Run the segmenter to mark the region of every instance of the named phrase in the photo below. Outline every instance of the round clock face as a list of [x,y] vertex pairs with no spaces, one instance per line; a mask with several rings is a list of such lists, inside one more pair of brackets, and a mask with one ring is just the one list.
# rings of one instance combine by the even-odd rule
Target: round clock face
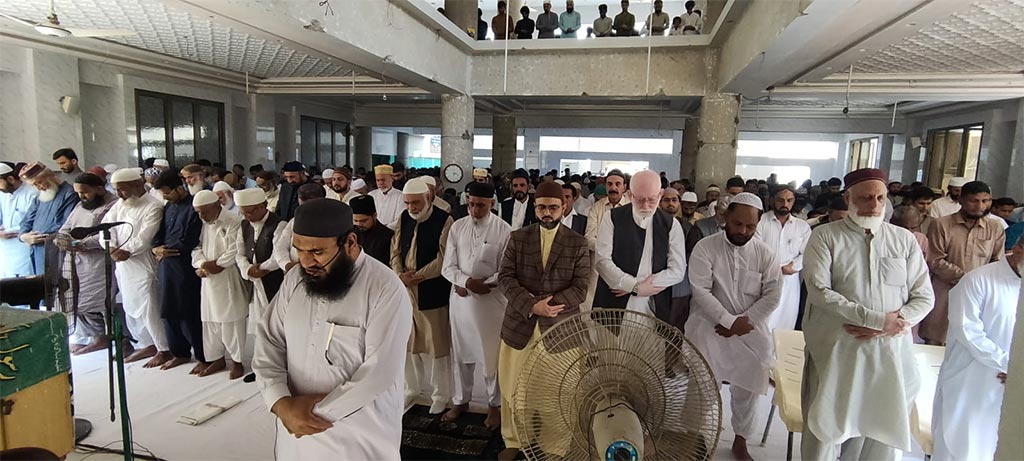
[[452,183],[457,183],[461,181],[463,177],[463,171],[460,165],[454,164],[448,164],[444,169],[444,176],[447,182]]

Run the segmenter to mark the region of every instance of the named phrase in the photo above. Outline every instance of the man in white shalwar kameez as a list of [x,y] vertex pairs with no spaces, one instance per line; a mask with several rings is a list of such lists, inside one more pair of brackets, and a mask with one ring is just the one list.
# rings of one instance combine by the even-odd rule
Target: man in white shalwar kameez
[[452,337],[453,372],[454,378],[453,408],[442,416],[443,421],[453,422],[468,409],[473,393],[475,369],[482,365],[487,393],[489,410],[485,425],[491,431],[501,426],[501,397],[497,379],[501,327],[507,303],[505,295],[497,286],[498,273],[511,230],[511,226],[492,213],[494,187],[486,183],[470,183],[467,204],[469,215],[455,222],[449,232],[442,273],[452,284],[449,308]]
[[379,221],[393,230],[397,227],[400,216],[405,209],[405,205],[402,190],[393,187],[394,179],[392,166],[384,164],[374,167],[377,188],[373,190],[368,194],[374,199]]
[[341,202],[327,199],[314,199],[300,206],[294,217],[294,246],[298,251],[302,266],[287,273],[281,289],[259,324],[253,361],[259,387],[267,405],[278,418],[275,455],[279,460],[399,460],[402,428],[404,377],[403,371],[406,348],[412,325],[412,306],[404,285],[392,269],[361,252],[353,226],[352,211]]
[[934,298],[926,264],[913,233],[884,222],[884,208],[887,201],[886,173],[876,169],[861,169],[848,174],[845,179],[849,214],[847,218],[820,226],[813,231],[805,252],[803,276],[808,292],[808,302],[802,325],[805,339],[805,362],[802,395],[804,426],[801,442],[801,457],[806,460],[833,460],[841,455],[842,459],[891,460],[897,457],[896,450],[910,451],[911,445],[909,413],[919,387],[919,377],[909,329],[931,310]]
[[15,165],[7,162],[0,162],[0,278],[10,278],[20,276],[28,276],[33,274],[33,268],[31,256],[31,248],[18,239],[21,224],[31,205],[38,195],[38,190],[26,182],[22,181],[15,170]]
[[1024,237],[1013,246],[1012,254],[1002,260],[982,266],[966,274],[950,292],[949,313],[950,321],[944,360],[938,378],[931,429],[934,437],[934,459],[938,461],[955,460],[990,460],[994,458],[998,439],[999,424],[1007,370],[1020,293],[1022,264],[1024,260]]
[[[273,254],[273,258],[281,269],[286,272],[295,266],[299,264],[299,260],[297,251],[292,245],[294,219],[287,221],[279,237],[275,237]],[[323,188],[315,184],[308,186],[304,185],[299,187],[298,194],[298,202],[300,206],[307,201],[317,198],[327,198]]]
[[[252,292],[249,304],[249,315],[251,319],[260,319],[279,289],[284,275],[273,255],[276,243],[284,232],[286,223],[269,210],[265,191],[259,188],[241,190],[235,194],[236,202],[243,220],[239,228],[236,247],[236,263],[242,279],[252,283]],[[255,329],[255,321],[249,323],[248,332]]]
[[596,269],[601,279],[594,287],[593,306],[599,308],[621,308],[654,316],[665,322],[670,322],[671,304],[671,287],[682,281],[686,272],[685,237],[679,222],[675,218],[659,208],[662,193],[659,174],[650,170],[644,170],[633,176],[631,188],[631,205],[616,208],[608,212],[599,228],[596,247]]
[[774,366],[773,345],[767,322],[781,297],[781,274],[775,252],[753,236],[762,211],[762,199],[750,193],[741,193],[734,197],[726,210],[724,231],[698,241],[690,256],[689,276],[692,292],[691,313],[685,326],[686,335],[707,359],[717,380],[729,382],[733,429],[736,436],[731,450],[738,460],[751,459],[746,442],[752,435],[751,430],[759,396],[767,393],[769,370]]
[[231,360],[229,379],[233,380],[243,376],[242,355],[245,349],[246,331],[246,322],[251,285],[241,278],[236,260],[237,243],[242,217],[222,207],[215,194],[209,191],[202,191],[193,198],[193,205],[203,222],[199,245],[192,252],[192,266],[201,280],[201,297],[200,310],[202,322],[203,349],[206,362],[200,362],[191,373],[204,377],[224,370],[227,366],[227,358]]
[[158,298],[157,273],[157,262],[152,252],[152,242],[161,225],[164,208],[163,200],[155,198],[147,192],[141,172],[138,168],[124,168],[113,172],[110,180],[119,199],[104,217],[103,223],[124,222],[128,224],[111,228],[111,256],[114,262],[115,277],[121,297],[127,327],[134,341],[135,351],[124,359],[130,362],[152,357],[144,366],[148,368],[159,367],[173,358],[166,335]]
[[779,305],[768,320],[768,331],[778,328],[789,330],[794,329],[799,315],[800,293],[800,271],[803,267],[803,254],[811,233],[811,228],[806,222],[791,215],[795,200],[795,193],[787,186],[779,186],[773,192],[771,199],[772,211],[763,214],[754,237],[763,242],[774,251],[780,263],[783,283]]

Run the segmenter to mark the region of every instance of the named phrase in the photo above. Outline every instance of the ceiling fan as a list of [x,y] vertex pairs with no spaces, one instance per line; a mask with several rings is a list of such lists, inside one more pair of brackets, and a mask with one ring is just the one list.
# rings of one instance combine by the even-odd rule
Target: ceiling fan
[[49,36],[61,38],[68,37],[103,37],[126,36],[137,35],[134,31],[119,29],[91,29],[71,28],[62,26],[55,11],[53,0],[50,0],[49,5],[48,14],[45,22],[36,22],[23,19],[1,12],[0,15],[27,26],[34,28],[38,33]]

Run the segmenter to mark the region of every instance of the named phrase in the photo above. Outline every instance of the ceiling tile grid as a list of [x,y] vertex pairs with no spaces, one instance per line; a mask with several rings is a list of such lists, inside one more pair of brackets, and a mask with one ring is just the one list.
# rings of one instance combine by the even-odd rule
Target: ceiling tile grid
[[1024,71],[1024,0],[982,0],[971,4],[966,8],[896,43],[857,63],[855,67],[855,72],[879,73],[995,73]]
[[[281,77],[324,77],[348,75],[349,71],[340,65],[293,50],[275,42],[264,40],[216,23],[210,19],[171,9],[156,0],[77,0],[73,2],[57,0],[54,5],[62,25],[68,27],[114,29],[125,29],[137,32],[138,36],[114,37],[103,39],[170,56],[238,72],[248,72],[259,78]],[[0,4],[0,11],[25,19],[38,22],[45,21],[48,1],[44,0],[19,0]]]

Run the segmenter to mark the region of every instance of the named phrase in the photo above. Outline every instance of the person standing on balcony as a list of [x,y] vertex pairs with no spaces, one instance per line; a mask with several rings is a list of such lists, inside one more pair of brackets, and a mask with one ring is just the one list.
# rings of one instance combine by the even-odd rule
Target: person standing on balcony
[[628,12],[629,4],[629,0],[622,0],[621,5],[622,11],[614,18],[613,29],[616,36],[632,36],[636,35],[635,26],[635,19],[634,15]]
[[522,17],[522,19],[516,22],[514,32],[514,39],[532,39],[535,28],[535,21],[529,18],[530,10],[528,6],[523,6],[520,10]]
[[567,0],[566,5],[566,11],[559,16],[559,27],[561,30],[561,38],[577,38],[577,32],[581,25],[581,16],[579,12],[574,11],[574,0]]
[[613,28],[613,22],[611,18],[607,17],[607,4],[602,4],[598,6],[599,13],[599,17],[593,21],[593,32],[596,37],[607,37],[611,36]]
[[544,39],[555,38],[554,32],[559,26],[559,16],[555,13],[551,12],[551,0],[544,0],[543,7],[544,12],[539,15],[536,22],[536,27],[538,31],[538,39]]
[[492,18],[491,25],[495,40],[504,40],[514,38],[509,36],[514,27],[512,19],[508,14],[505,0],[499,0],[497,6],[498,12],[499,13]]

